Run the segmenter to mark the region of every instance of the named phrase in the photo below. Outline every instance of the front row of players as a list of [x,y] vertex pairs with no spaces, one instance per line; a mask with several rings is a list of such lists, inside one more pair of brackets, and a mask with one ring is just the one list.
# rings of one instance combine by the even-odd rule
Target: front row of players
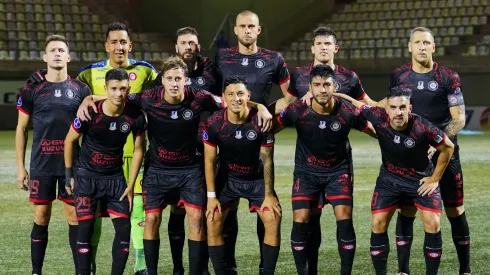
[[[327,65],[315,65],[310,73],[310,89],[314,98],[310,108],[299,101],[292,103],[276,118],[273,131],[265,131],[260,128],[258,111],[248,107],[265,108],[249,102],[249,92],[244,79],[238,77],[226,79],[223,95],[227,108],[221,111],[220,100],[205,92],[185,89],[185,65],[174,59],[166,60],[163,70],[164,89],[159,88],[128,96],[129,87],[126,73],[118,69],[111,70],[106,77],[107,100],[95,102],[96,113],[88,123],[76,118],[67,137],[65,153],[67,183],[72,182],[71,160],[73,152],[71,144],[83,133],[84,137],[75,172],[75,186],[67,187],[68,192],[75,191],[78,218],[81,226],[87,230],[79,230],[77,243],[80,274],[90,274],[90,237],[96,202],[101,201],[107,206],[116,230],[113,251],[113,274],[121,274],[127,261],[130,225],[127,219],[131,207],[132,187],[143,158],[143,141],[140,134],[145,131],[146,123],[140,109],[147,113],[150,146],[147,155],[143,190],[147,215],[145,233],[145,253],[149,274],[157,274],[161,212],[167,203],[185,205],[189,220],[189,256],[190,274],[200,274],[202,270],[201,256],[206,248],[202,219],[206,198],[202,185],[205,177],[207,193],[207,207],[206,211],[209,255],[217,274],[226,274],[225,249],[221,230],[229,207],[240,198],[248,198],[251,211],[256,211],[264,223],[266,230],[263,247],[264,257],[263,274],[274,274],[279,253],[281,208],[274,190],[273,154],[274,134],[283,127],[295,125],[298,134],[292,195],[294,221],[291,236],[291,243],[298,274],[308,274],[306,249],[308,245],[307,222],[312,208],[332,203],[337,221],[337,236],[342,274],[351,274],[356,242],[352,219],[353,189],[351,163],[346,144],[349,131],[353,128],[378,138],[382,154],[382,164],[372,200],[372,218],[371,254],[376,274],[385,274],[389,249],[387,226],[398,204],[414,205],[420,209],[425,231],[424,252],[427,274],[437,274],[442,250],[440,227],[441,200],[438,183],[452,155],[454,146],[444,133],[424,119],[410,112],[410,91],[397,87],[388,92],[386,108],[367,106],[345,95],[334,95],[335,87],[332,69]],[[121,154],[125,140],[130,131],[137,136],[130,180],[127,187],[121,173],[122,165]],[[202,135],[204,146],[204,176],[200,163],[194,156],[199,115],[202,109],[215,112],[208,120]],[[426,154],[431,146],[441,151],[435,169]],[[185,146],[189,155],[172,153],[173,146]],[[215,171],[218,147],[220,152],[219,171]]]

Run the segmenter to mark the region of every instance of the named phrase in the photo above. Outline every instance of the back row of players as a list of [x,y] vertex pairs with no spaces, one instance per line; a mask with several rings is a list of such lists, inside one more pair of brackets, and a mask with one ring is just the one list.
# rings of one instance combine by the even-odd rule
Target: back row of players
[[[47,37],[44,59],[49,70],[34,72],[18,99],[19,119],[16,138],[19,188],[28,190],[24,160],[28,119],[33,115],[34,135],[30,169],[30,201],[35,204],[35,217],[31,237],[32,274],[41,274],[48,237],[49,218],[58,182],[58,198],[65,202],[65,213],[70,226],[69,237],[77,274],[95,274],[95,256],[100,235],[100,220],[94,217],[107,213],[112,217],[116,232],[113,250],[113,274],[123,274],[128,256],[130,233],[136,253],[135,274],[157,274],[160,241],[159,232],[162,211],[168,204],[172,206],[168,229],[175,274],[183,274],[182,253],[185,238],[184,215],[188,214],[189,230],[188,241],[190,274],[208,274],[207,261],[210,256],[217,274],[237,274],[234,254],[237,232],[237,197],[248,198],[252,211],[258,210],[257,230],[261,253],[260,273],[273,274],[279,251],[279,229],[281,210],[273,188],[273,134],[283,126],[296,126],[298,134],[292,195],[294,221],[291,236],[291,244],[298,274],[317,274],[318,252],[321,240],[320,222],[321,208],[326,203],[332,204],[337,221],[341,274],[351,274],[356,242],[352,220],[353,164],[347,135],[351,127],[378,136],[384,161],[372,200],[373,221],[371,251],[376,274],[385,274],[389,248],[387,226],[397,206],[401,207],[397,221],[397,251],[400,273],[409,274],[409,261],[414,219],[417,207],[421,211],[426,233],[424,249],[428,274],[436,274],[442,250],[439,220],[442,204],[451,223],[452,233],[460,264],[459,274],[470,274],[469,255],[469,231],[463,207],[463,184],[456,135],[464,126],[464,106],[459,75],[431,60],[435,45],[431,31],[420,26],[412,31],[408,47],[412,54],[412,62],[395,70],[391,77],[389,98],[376,103],[366,95],[356,74],[334,63],[334,56],[338,49],[335,31],[322,26],[314,31],[313,46],[314,62],[297,69],[290,79],[285,62],[280,54],[257,46],[260,24],[256,14],[247,10],[237,16],[235,30],[239,43],[238,47],[219,50],[215,63],[199,55],[199,44],[196,30],[188,27],[177,30],[176,52],[181,59],[171,58],[165,61],[160,74],[147,62],[127,59],[132,45],[127,27],[119,23],[109,24],[105,46],[111,59],[84,67],[75,80],[67,76],[68,44],[62,36]],[[274,129],[270,129],[270,114],[263,105],[267,104],[273,82],[280,86],[285,96],[269,106],[270,112],[280,116],[273,119]],[[207,209],[209,257],[205,241],[202,218],[207,196]],[[150,146],[145,157],[144,133],[147,123]],[[216,146],[220,149],[219,170],[215,178]],[[76,140],[84,134],[81,150],[77,153]],[[202,190],[206,175],[207,195]],[[144,159],[144,177],[139,169]],[[141,113],[140,109],[146,112],[147,122]],[[215,96],[223,94],[224,102]],[[76,110],[85,99],[77,115]],[[184,212],[175,206],[184,206]],[[441,179],[440,194],[437,186]]]

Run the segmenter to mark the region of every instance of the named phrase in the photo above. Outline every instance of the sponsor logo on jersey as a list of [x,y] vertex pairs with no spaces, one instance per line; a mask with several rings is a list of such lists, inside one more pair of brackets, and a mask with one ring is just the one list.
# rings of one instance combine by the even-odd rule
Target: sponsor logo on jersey
[[326,121],[320,121],[320,123],[318,127],[321,129],[325,129],[326,127]]
[[182,114],[182,115],[185,120],[189,120],[192,119],[193,115],[193,112],[192,111],[187,109],[188,110],[185,110]]
[[415,143],[415,142],[412,138],[408,138],[406,139],[405,139],[404,143],[406,147],[410,148],[414,147]]
[[137,74],[134,72],[130,72],[128,75],[128,76],[131,81],[135,81],[137,78]]
[[116,122],[111,122],[110,125],[109,130],[113,131],[116,130],[117,127]]
[[241,64],[243,66],[248,66],[249,62],[248,63],[248,58],[243,58]]
[[56,89],[54,93],[54,96],[57,97],[61,97],[61,90],[60,89]]
[[241,139],[242,137],[242,135],[241,130],[237,130],[235,136],[236,139]]
[[66,96],[71,99],[74,98],[75,94],[74,94],[73,90],[69,89],[67,89],[65,93]]
[[173,119],[177,119],[178,117],[178,112],[176,111],[172,111],[171,114],[171,118]]
[[335,131],[339,131],[341,128],[341,124],[338,122],[332,122],[330,126],[331,130]]
[[436,91],[438,88],[438,83],[435,81],[430,81],[428,84],[428,86],[429,90],[434,91]]
[[250,140],[255,140],[257,137],[257,133],[253,130],[249,130],[246,135],[247,139]]
[[263,68],[265,66],[265,62],[261,59],[259,59],[255,61],[255,64],[256,68]]
[[129,131],[130,129],[130,124],[127,122],[123,122],[120,127],[121,132],[125,133]]
[[422,81],[418,81],[417,89],[422,90],[424,89],[424,82]]
[[205,79],[202,77],[197,77],[196,81],[199,86],[201,86],[205,85]]

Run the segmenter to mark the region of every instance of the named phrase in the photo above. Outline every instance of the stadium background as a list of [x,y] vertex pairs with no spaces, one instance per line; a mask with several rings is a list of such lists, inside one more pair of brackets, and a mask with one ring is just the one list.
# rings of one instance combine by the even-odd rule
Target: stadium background
[[[197,27],[203,55],[213,57],[215,51],[214,38],[222,30],[233,47],[237,44],[233,29],[235,15],[246,8],[258,13],[263,30],[258,40],[259,46],[281,51],[292,74],[295,67],[313,61],[310,49],[312,30],[321,23],[334,28],[339,38],[340,50],[334,61],[358,73],[367,92],[375,101],[384,98],[391,70],[410,61],[407,45],[408,34],[411,28],[424,25],[434,31],[437,48],[434,60],[457,71],[461,76],[467,111],[467,130],[477,131],[488,129],[490,117],[490,98],[487,91],[490,86],[490,0],[426,0],[422,1],[374,0],[343,1],[321,0],[243,0],[239,1],[219,0],[206,1],[198,0],[177,1],[139,0],[0,0],[0,122],[0,198],[0,234],[1,238],[0,274],[27,274],[29,270],[29,233],[32,220],[32,209],[28,202],[27,194],[17,190],[15,184],[15,170],[14,130],[17,121],[16,100],[19,90],[32,71],[45,67],[41,59],[45,36],[53,33],[62,34],[69,38],[72,61],[69,65],[69,72],[73,77],[83,66],[107,58],[103,47],[105,27],[112,21],[122,21],[130,27],[133,44],[132,58],[148,61],[159,68],[161,60],[174,52],[175,29],[185,26]],[[465,176],[465,193],[472,238],[472,261],[475,274],[490,274],[490,243],[486,230],[490,216],[486,211],[490,205],[488,201],[489,187],[490,140],[487,132],[476,135],[461,135],[462,160]],[[353,132],[352,139],[354,153],[356,182],[355,194],[356,198],[354,219],[358,240],[358,247],[353,274],[371,274],[372,269],[368,253],[370,220],[369,211],[370,197],[379,166],[379,150],[375,141]],[[292,173],[295,137],[294,131],[286,131],[277,136],[276,157],[276,186],[284,208],[282,246],[278,274],[294,274],[294,266],[289,244],[291,217],[289,196]],[[50,227],[50,238],[45,265],[45,274],[68,274],[70,260],[65,223],[60,206],[57,202]],[[240,273],[255,273],[258,263],[255,230],[255,216],[246,214],[246,204],[242,203],[240,217],[240,233],[237,251]],[[324,229],[320,269],[322,274],[335,274],[338,266],[335,237],[334,220],[327,206],[322,223]],[[443,217],[444,254],[440,274],[456,274],[456,260],[447,219]],[[109,222],[105,220],[102,250],[98,258],[101,274],[108,274],[112,231]],[[412,254],[413,274],[421,274],[423,270],[423,259],[421,254],[422,228],[417,221],[415,242]],[[162,226],[161,270],[171,270],[166,237],[166,226]],[[395,272],[396,251],[393,246],[390,258],[391,271]],[[131,274],[133,259],[132,253],[125,272]],[[274,97],[280,96],[280,90],[274,89]],[[394,234],[389,234],[393,244]]]

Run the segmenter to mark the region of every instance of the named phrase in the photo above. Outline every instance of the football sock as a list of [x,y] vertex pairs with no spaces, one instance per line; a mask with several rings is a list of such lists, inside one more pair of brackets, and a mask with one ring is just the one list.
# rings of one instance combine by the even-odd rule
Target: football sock
[[94,227],[95,219],[87,219],[85,220],[79,220],[79,223],[77,233],[77,252],[79,269],[78,272],[81,275],[88,275],[91,273],[92,251],[91,239],[94,231]]
[[148,274],[151,275],[156,275],[158,274],[157,270],[158,266],[159,254],[160,243],[160,239],[154,240],[149,240],[143,239],[144,245],[144,251],[147,268]]
[[96,217],[95,219],[95,223],[93,229],[93,233],[91,241],[92,247],[91,252],[92,258],[91,262],[92,266],[91,268],[93,273],[95,274],[96,272],[96,260],[97,250],[102,230],[102,218],[100,217]]
[[202,275],[203,270],[202,269],[202,262],[201,264],[202,257],[201,252],[206,245],[206,241],[200,241],[188,240],[189,258],[189,274],[192,275]]
[[174,266],[174,270],[184,271],[182,256],[183,254],[183,249],[185,241],[185,226],[184,224],[185,214],[182,215],[176,214],[170,211],[170,215],[168,225],[168,235],[170,246],[173,264]]
[[116,218],[112,220],[115,231],[115,233],[112,250],[112,270],[111,275],[122,275],[125,269],[129,254],[130,236],[131,228],[131,224],[128,218]]
[[216,275],[226,275],[225,253],[225,247],[226,246],[223,245],[219,246],[208,246],[209,255]]
[[321,228],[320,221],[321,215],[310,215],[310,220],[308,224],[310,225],[308,239],[307,251],[308,273],[310,275],[318,275],[318,256],[322,238],[321,233]]
[[374,269],[376,275],[387,275],[387,262],[390,249],[389,243],[389,239],[387,233],[387,232],[377,234],[372,232],[371,237],[370,243],[371,242],[370,252]]
[[291,233],[291,246],[293,255],[295,262],[297,273],[299,275],[308,275],[307,258],[307,253],[306,249],[308,245],[307,242],[307,236],[309,228],[309,223],[303,223],[293,222],[293,225]]
[[437,275],[439,267],[442,254],[442,240],[441,233],[440,231],[436,233],[431,233],[425,232],[424,249],[423,248],[426,265],[426,275]]
[[346,219],[337,221],[337,235],[338,249],[341,261],[341,275],[350,275],[352,271],[353,262],[355,254],[356,246],[356,237],[353,225],[352,219]]
[[263,254],[263,274],[266,275],[270,275],[274,274],[279,254],[280,248],[279,246],[271,246],[264,243],[262,248]]
[[410,258],[411,249],[413,237],[413,224],[416,217],[408,217],[398,213],[396,227],[396,244],[397,250],[398,268],[398,272],[403,273],[410,274],[409,264]]
[[70,225],[69,223],[69,241],[70,247],[72,251],[73,261],[74,261],[75,271],[79,270],[78,269],[77,248],[76,250],[77,244],[77,225]]
[[235,248],[237,239],[238,231],[238,224],[237,215],[238,209],[230,209],[225,219],[223,227],[223,234],[225,245],[225,259],[227,268],[231,268],[236,267],[235,252]]
[[39,225],[34,222],[31,234],[31,250],[32,272],[34,274],[41,274],[46,250],[48,241],[48,226]]
[[463,214],[457,217],[448,217],[451,224],[452,235],[453,241],[455,245],[460,265],[459,274],[467,273],[471,273],[470,262],[470,233],[468,224],[464,211]]

